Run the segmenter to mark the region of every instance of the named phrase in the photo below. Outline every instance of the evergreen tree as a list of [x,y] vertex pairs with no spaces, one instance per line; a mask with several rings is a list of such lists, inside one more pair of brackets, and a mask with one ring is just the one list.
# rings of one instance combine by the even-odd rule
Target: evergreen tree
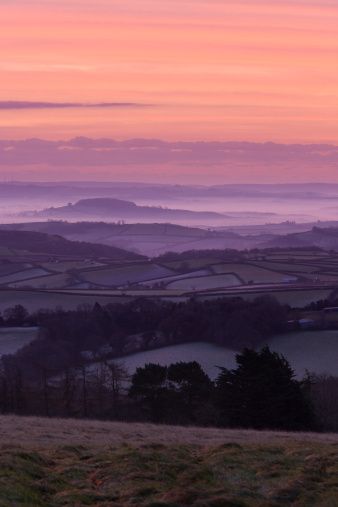
[[223,369],[217,380],[216,397],[220,415],[220,424],[224,426],[263,429],[303,430],[310,429],[313,423],[313,417],[311,407],[307,401],[304,383],[297,381],[293,371],[286,359],[266,347],[259,351],[246,349],[240,354],[236,356],[237,368],[233,370]]

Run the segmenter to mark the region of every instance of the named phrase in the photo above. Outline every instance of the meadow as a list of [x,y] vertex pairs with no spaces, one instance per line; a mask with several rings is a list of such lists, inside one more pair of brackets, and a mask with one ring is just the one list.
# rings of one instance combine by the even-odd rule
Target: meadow
[[336,435],[301,434],[161,426],[148,424],[46,419],[3,416],[0,420],[1,427],[0,444],[0,505],[4,507],[73,507],[78,506],[115,507],[182,507],[186,506],[207,507],[335,507],[338,491],[338,439]]
[[[290,363],[298,378],[302,378],[306,375],[306,371],[320,375],[325,374],[338,375],[338,330],[322,330],[320,331],[302,331],[276,336],[268,340],[266,344],[274,351],[284,355]],[[194,361],[198,362],[211,379],[215,379],[220,371],[219,367],[224,367],[230,369],[236,367],[235,358],[237,351],[210,343],[202,342],[193,342],[169,346],[152,350],[139,352],[123,357],[115,358],[114,362],[123,364],[130,374],[134,373],[137,367],[142,367],[149,362],[166,366],[181,361],[185,362]]]
[[37,327],[21,327],[1,328],[0,326],[0,356],[7,354],[12,354],[16,353],[19,349],[28,344],[37,338],[39,330]]

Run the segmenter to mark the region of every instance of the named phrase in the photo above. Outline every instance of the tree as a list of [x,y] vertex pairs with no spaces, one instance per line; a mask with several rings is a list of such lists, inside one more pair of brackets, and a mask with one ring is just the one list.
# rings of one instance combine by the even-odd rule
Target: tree
[[9,325],[24,326],[25,322],[29,315],[28,311],[21,305],[19,304],[11,308],[9,308],[5,310],[4,315],[5,319]]
[[172,364],[168,367],[167,373],[170,389],[176,393],[176,414],[182,416],[180,417],[191,422],[196,422],[200,413],[207,402],[211,399],[212,395],[213,385],[207,374],[203,370],[200,364],[195,361],[193,362],[180,362]]
[[224,426],[264,429],[303,430],[311,428],[313,424],[313,413],[307,399],[303,383],[296,380],[292,369],[285,358],[266,347],[259,351],[245,349],[242,354],[236,355],[237,368],[229,371],[223,367],[217,381],[217,403],[220,413],[220,424]]
[[144,406],[149,414],[150,419],[154,422],[162,422],[165,416],[167,405],[168,390],[167,387],[167,367],[156,364],[149,363],[142,368],[138,368],[132,377],[131,387],[129,391],[129,396],[138,400],[142,406]]

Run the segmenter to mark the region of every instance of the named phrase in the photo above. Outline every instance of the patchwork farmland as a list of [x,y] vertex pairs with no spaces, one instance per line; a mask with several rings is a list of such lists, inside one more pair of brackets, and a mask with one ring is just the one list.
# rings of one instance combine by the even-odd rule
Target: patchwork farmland
[[329,299],[338,286],[338,254],[313,249],[293,250],[285,250],[226,253],[222,250],[206,253],[193,251],[181,254],[170,254],[151,259],[113,259],[108,256],[50,255],[18,251],[10,256],[3,253],[0,260],[0,310],[19,303],[31,310],[61,306],[65,308],[74,308],[80,304],[107,303],[113,300],[124,301],[129,298],[142,297],[153,297],[177,300],[190,298],[192,296],[205,299],[225,296],[231,297],[238,296],[248,299],[253,299],[263,294],[273,295],[281,302],[294,307],[300,307],[322,299]]
[[15,302],[22,304],[32,311],[40,307],[56,307],[73,308],[80,304],[107,303],[113,299],[121,301],[136,297],[162,297],[166,299],[185,299],[193,296],[205,299],[226,296],[238,296],[251,299],[263,294],[273,295],[281,302],[294,307],[300,307],[322,299],[329,299],[338,286],[338,254],[309,249],[300,251],[290,250],[248,252],[234,253],[232,258],[224,258],[224,251],[215,251],[210,255],[204,256],[195,251],[177,255],[176,259],[167,259],[165,255],[154,259],[136,260],[113,260],[108,257],[52,256],[40,255],[17,251],[12,255],[6,255],[4,251],[0,263],[0,311]]

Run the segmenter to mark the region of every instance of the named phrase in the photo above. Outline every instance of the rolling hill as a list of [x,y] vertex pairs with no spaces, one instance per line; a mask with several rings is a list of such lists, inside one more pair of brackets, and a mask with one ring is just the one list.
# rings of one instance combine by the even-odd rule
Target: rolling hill
[[284,248],[291,248],[315,246],[328,250],[332,249],[334,250],[338,250],[338,227],[322,228],[314,225],[311,230],[289,234],[282,236],[277,236],[259,245],[262,247],[273,248],[277,247]]
[[71,241],[59,235],[54,235],[33,231],[6,230],[0,230],[0,244],[2,248],[19,251],[24,251],[36,254],[59,255],[63,256],[65,255],[85,257],[107,257],[111,259],[122,260],[141,260],[143,256],[111,246],[93,243],[89,242]]
[[[216,231],[167,223],[143,223],[122,224],[99,222],[81,222],[49,221],[41,222],[36,222],[0,225],[0,230],[14,229],[22,231],[36,231],[63,236],[69,240],[90,242],[113,246],[127,250],[135,251],[148,256],[155,256],[168,251],[182,251],[194,249],[208,249],[212,248],[221,249],[229,248],[244,249],[256,244],[255,238],[248,239],[230,231]],[[273,236],[269,235],[263,238],[268,239]]]

